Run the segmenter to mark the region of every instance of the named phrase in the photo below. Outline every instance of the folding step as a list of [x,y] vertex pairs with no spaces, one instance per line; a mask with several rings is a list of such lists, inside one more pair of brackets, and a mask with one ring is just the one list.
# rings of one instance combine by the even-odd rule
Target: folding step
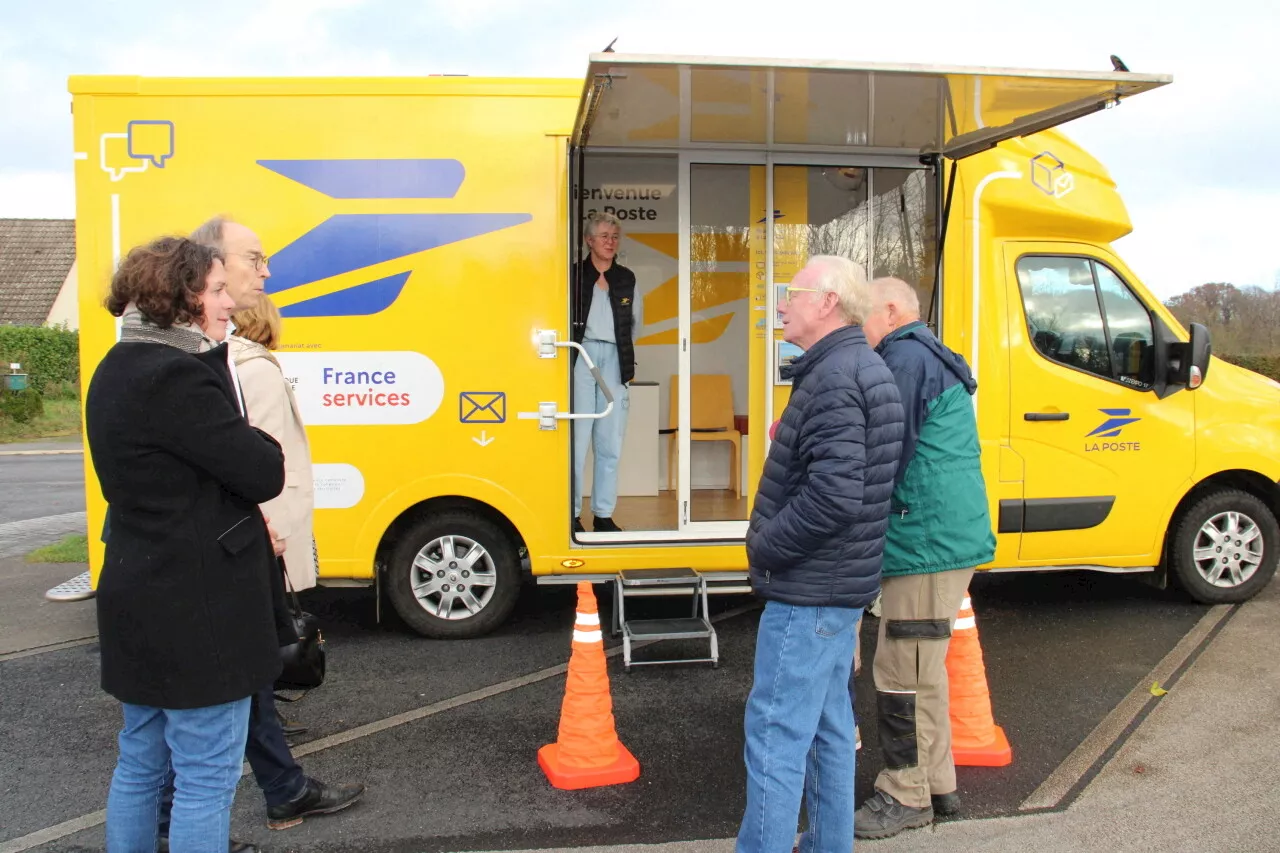
[[[615,598],[613,634],[622,633],[625,672],[630,672],[631,666],[683,663],[708,662],[718,668],[718,649],[717,636],[709,615],[707,579],[689,567],[672,569],[622,570],[615,579]],[[710,648],[708,657],[633,661],[631,657],[631,641],[654,641],[679,639],[708,639]],[[660,618],[627,621],[624,602],[629,598],[680,595],[690,595],[692,610],[690,617]]]

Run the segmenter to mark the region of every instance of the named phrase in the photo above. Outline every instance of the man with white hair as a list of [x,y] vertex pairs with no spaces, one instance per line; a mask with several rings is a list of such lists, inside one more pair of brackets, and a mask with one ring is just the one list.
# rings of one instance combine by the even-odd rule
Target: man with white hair
[[995,542],[981,466],[980,446],[972,397],[977,385],[964,358],[943,345],[920,319],[918,296],[910,285],[898,278],[883,278],[871,284],[872,306],[864,326],[867,338],[891,370],[900,393],[905,419],[905,431],[885,543],[879,636],[873,664],[881,742],[886,766],[875,781],[876,793],[859,807],[854,824],[857,838],[887,838],[905,829],[929,825],[937,814],[952,815],[960,809],[951,744],[946,656],[954,622],[976,567],[994,558]]
[[793,382],[789,402],[779,421],[754,504],[746,542],[753,590],[766,602],[758,627],[753,686],[745,708],[746,809],[737,840],[737,853],[791,853],[803,794],[807,796],[808,829],[800,838],[800,853],[847,853],[853,846],[855,741],[850,679],[857,622],[878,591],[885,529],[903,432],[903,412],[893,377],[860,328],[869,307],[869,292],[861,269],[842,257],[816,256],[793,279],[780,306],[785,339],[806,351],[787,368]]

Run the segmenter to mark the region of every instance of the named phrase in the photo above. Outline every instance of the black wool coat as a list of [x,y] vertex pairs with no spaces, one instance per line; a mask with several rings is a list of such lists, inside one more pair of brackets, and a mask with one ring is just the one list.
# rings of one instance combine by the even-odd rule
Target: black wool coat
[[258,504],[279,495],[285,483],[283,452],[274,439],[244,421],[235,403],[224,345],[198,355],[152,342],[119,342],[108,352],[93,374],[85,399],[86,436],[95,472],[110,510],[105,559],[96,594],[103,689],[122,702],[171,709],[203,707],[242,699],[274,681],[281,667],[271,583],[278,568]]

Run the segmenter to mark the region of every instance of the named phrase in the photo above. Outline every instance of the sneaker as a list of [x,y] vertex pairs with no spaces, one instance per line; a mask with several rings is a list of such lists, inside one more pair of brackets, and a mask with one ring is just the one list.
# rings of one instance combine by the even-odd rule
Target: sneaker
[[960,800],[957,793],[953,792],[952,793],[931,795],[931,800],[932,806],[935,816],[940,816],[949,817],[957,815],[960,810]]
[[593,517],[593,532],[620,532],[623,530],[609,517]]
[[855,724],[855,750],[857,751],[862,748],[862,742],[860,734],[860,727]]
[[308,816],[331,814],[343,810],[358,801],[365,791],[365,785],[346,785],[336,788],[331,787],[308,776],[303,792],[291,802],[281,805],[268,807],[268,827],[273,830],[282,830],[298,825]]
[[934,821],[934,814],[932,804],[921,809],[906,806],[887,793],[877,790],[874,796],[865,801],[855,812],[855,837],[866,839],[881,839],[891,837],[906,829],[928,826]]

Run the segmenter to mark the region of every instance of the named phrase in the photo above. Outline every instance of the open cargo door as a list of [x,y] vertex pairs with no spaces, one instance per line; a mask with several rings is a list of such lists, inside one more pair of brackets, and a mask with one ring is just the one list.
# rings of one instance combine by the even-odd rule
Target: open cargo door
[[986,150],[1006,139],[1038,132],[1111,106],[1128,97],[1172,82],[1169,76],[1118,72],[1096,73],[810,61],[593,53],[573,133],[574,148],[740,148],[777,151],[847,152],[854,148],[870,153],[963,158]]

